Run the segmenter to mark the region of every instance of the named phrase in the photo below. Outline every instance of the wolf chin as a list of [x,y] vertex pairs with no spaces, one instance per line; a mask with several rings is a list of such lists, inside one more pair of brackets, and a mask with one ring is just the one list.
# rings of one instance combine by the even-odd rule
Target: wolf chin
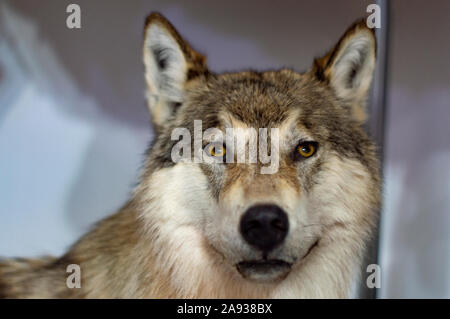
[[[140,181],[128,202],[114,215],[101,221],[60,258],[20,259],[0,260],[0,297],[13,298],[340,298],[349,297],[351,285],[360,268],[365,246],[377,221],[381,186],[379,165],[375,146],[362,127],[366,118],[365,104],[373,73],[376,56],[376,40],[373,32],[362,20],[352,25],[326,55],[316,59],[308,72],[299,73],[286,69],[262,72],[248,71],[220,74],[213,73],[207,67],[205,57],[194,50],[162,15],[153,12],[146,21],[143,51],[148,103],[156,134],[148,153]],[[224,131],[228,128],[277,128],[279,132],[279,166],[275,174],[259,174],[260,163],[228,163],[217,161],[211,163],[173,162],[170,152],[177,141],[171,139],[171,132],[178,127],[193,129],[194,120],[201,120],[203,129],[214,128]],[[68,288],[66,268],[72,264],[79,265],[81,272],[81,288]],[[227,145],[215,145],[210,155],[217,158],[225,155]]]

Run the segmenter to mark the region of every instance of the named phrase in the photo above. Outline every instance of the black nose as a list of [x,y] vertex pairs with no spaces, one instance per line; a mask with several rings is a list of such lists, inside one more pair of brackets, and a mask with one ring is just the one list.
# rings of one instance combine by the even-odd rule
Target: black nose
[[267,252],[271,250],[282,243],[288,233],[289,223],[286,213],[279,207],[275,205],[265,204],[263,205],[257,205],[250,208],[244,213],[240,223],[240,231],[245,240],[251,245],[265,252]]

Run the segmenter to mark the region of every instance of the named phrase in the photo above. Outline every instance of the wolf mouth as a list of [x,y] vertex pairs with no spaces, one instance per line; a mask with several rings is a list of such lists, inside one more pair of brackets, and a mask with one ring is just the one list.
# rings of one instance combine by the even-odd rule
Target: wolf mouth
[[[239,273],[245,278],[254,280],[259,281],[272,281],[272,280],[285,278],[290,271],[292,267],[292,263],[287,262],[283,260],[277,259],[262,259],[260,260],[251,260],[239,262],[236,266]],[[317,239],[309,248],[305,254],[301,259],[303,260],[310,254],[312,250],[317,247],[319,243],[319,239]]]
[[292,264],[282,260],[274,259],[269,260],[257,260],[243,261],[237,264],[236,267],[238,271],[244,278],[260,282],[267,282],[276,280],[284,278],[290,272]]
[[276,268],[290,268],[292,264],[284,261],[276,259],[271,259],[273,260],[258,260],[244,261],[237,264],[238,271],[240,269],[251,269],[258,272],[264,272],[264,271]]

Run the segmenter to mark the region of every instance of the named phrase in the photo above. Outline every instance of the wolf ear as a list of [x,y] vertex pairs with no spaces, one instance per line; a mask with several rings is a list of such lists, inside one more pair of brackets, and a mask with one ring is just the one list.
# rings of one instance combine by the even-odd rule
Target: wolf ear
[[176,110],[183,103],[185,84],[189,81],[197,77],[207,74],[206,60],[204,56],[194,51],[189,45],[180,35],[167,19],[158,13],[151,13],[146,20],[144,39],[143,56],[145,67],[145,75],[147,86],[147,103],[154,122],[157,128],[163,124]]
[[369,29],[366,24],[364,19],[353,24],[345,33],[334,47],[324,56],[315,60],[314,65],[312,70],[317,79],[330,85],[334,90],[337,96],[347,102],[352,107],[351,112],[355,119],[362,123],[366,117],[366,105],[367,94],[372,80],[376,57],[376,39],[373,29]]

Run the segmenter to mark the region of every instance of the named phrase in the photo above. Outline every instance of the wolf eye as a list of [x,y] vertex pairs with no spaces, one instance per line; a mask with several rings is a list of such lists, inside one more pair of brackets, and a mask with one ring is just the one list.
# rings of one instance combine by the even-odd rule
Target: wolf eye
[[224,146],[226,145],[213,143],[208,146],[208,153],[210,156],[217,157],[221,157],[225,156],[226,152],[226,147]]
[[317,149],[317,143],[315,142],[303,142],[299,144],[296,149],[296,153],[300,155],[303,158],[308,158],[315,154],[315,153]]

